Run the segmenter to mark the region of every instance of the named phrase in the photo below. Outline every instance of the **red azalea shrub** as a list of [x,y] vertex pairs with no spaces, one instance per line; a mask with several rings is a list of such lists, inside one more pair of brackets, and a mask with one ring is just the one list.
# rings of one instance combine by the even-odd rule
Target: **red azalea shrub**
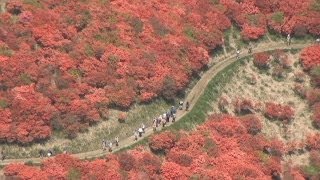
[[252,100],[248,99],[244,99],[240,100],[241,99],[236,99],[234,103],[234,108],[236,113],[240,114],[244,114],[253,113],[254,111],[254,104]]
[[[181,133],[182,138],[174,140],[166,140],[168,135],[172,139],[177,138],[170,132],[164,132],[151,138],[151,142],[164,140],[168,142],[163,143],[166,147],[159,145],[159,149],[166,149],[168,153],[157,156],[151,153],[147,148],[139,147],[124,153],[108,155],[105,159],[100,159],[92,161],[81,161],[68,155],[58,155],[51,159],[45,160],[39,169],[23,165],[12,164],[4,168],[5,175],[9,178],[14,176],[23,179],[33,178],[44,179],[69,179],[67,178],[86,179],[94,178],[101,179],[132,179],[136,178],[143,179],[179,179],[202,178],[217,179],[215,178],[228,179],[234,179],[238,178],[249,179],[271,179],[272,172],[281,172],[281,156],[283,153],[283,144],[276,140],[269,141],[261,135],[251,135],[243,126],[243,120],[229,115],[212,116],[204,125],[200,126],[194,131]],[[270,154],[267,161],[263,159],[261,154],[264,146],[270,147]]]
[[268,103],[266,103],[265,111],[265,115],[269,118],[283,121],[287,122],[293,119],[294,115],[294,110],[291,106],[278,104],[270,102]]
[[[57,110],[54,117],[47,126],[50,130],[57,129],[64,131],[72,137],[102,119],[107,109],[102,110],[101,107],[117,106],[121,108],[128,108],[135,102],[148,102],[160,96],[170,99],[187,87],[193,74],[196,74],[209,63],[209,51],[221,45],[224,30],[230,27],[232,20],[241,30],[242,38],[246,40],[256,39],[264,35],[269,28],[283,34],[301,35],[308,33],[320,36],[318,3],[312,0],[308,1],[277,0],[269,1],[265,0],[257,1],[252,0],[240,1],[229,0],[213,1],[203,0],[161,1],[97,1],[75,1],[57,2],[52,0],[32,2],[11,0],[6,2],[7,12],[0,14],[1,23],[0,34],[0,67],[1,71],[0,82],[0,90],[8,97],[13,88],[35,84],[35,92],[51,100],[50,105]],[[317,46],[313,46],[302,52],[302,59],[304,66],[308,68],[317,64]],[[45,132],[35,133],[36,138],[28,138],[22,141],[31,141],[51,137],[46,128]],[[268,59],[263,58],[254,63],[263,69],[268,63]],[[40,115],[33,120],[38,124],[42,124]],[[20,117],[16,114],[11,114],[13,120]],[[14,120],[7,126],[15,126]],[[18,108],[9,106],[10,111]],[[139,5],[144,2],[143,8]]]
[[265,69],[269,67],[270,60],[271,62],[270,55],[268,53],[264,52],[260,53],[258,53],[254,54],[254,58],[253,62],[255,66],[261,69]]
[[[50,105],[57,110],[55,117],[49,124],[43,132],[37,132],[40,137],[28,138],[22,141],[30,141],[47,138],[53,129],[58,129],[66,132],[71,137],[75,137],[77,132],[82,132],[95,122],[100,120],[106,112],[106,108],[102,109],[101,107],[112,107],[129,108],[134,102],[148,102],[160,96],[172,99],[177,93],[187,87],[192,75],[197,73],[209,63],[209,51],[222,44],[223,31],[230,27],[231,23],[220,3],[215,4],[204,0],[200,2],[184,0],[179,6],[174,6],[169,2],[150,1],[146,2],[137,2],[121,1],[122,7],[115,1],[92,1],[84,3],[79,1],[57,2],[52,0],[32,2],[12,0],[6,2],[7,12],[0,14],[1,23],[0,34],[0,56],[1,82],[0,89],[4,90],[5,96],[9,96],[12,89],[35,83],[35,92],[51,100]],[[40,115],[32,120],[38,124],[42,124]],[[22,127],[21,133],[27,134],[26,127]],[[13,113],[12,118],[19,118],[17,114]],[[10,105],[10,111],[18,108]],[[191,31],[185,31],[186,27],[190,27]],[[13,119],[10,125],[15,126]],[[144,3],[143,8],[138,4]]]
[[317,87],[320,87],[320,66],[316,66],[312,68],[310,72],[311,82],[311,84]]
[[258,39],[266,33],[266,29],[260,27],[256,27],[244,26],[241,32],[242,37],[243,39],[248,41],[249,40],[254,40]]
[[295,84],[293,89],[296,94],[301,97],[304,98],[306,97],[306,93],[307,91],[305,87],[303,85],[299,84]]
[[155,135],[150,139],[149,146],[150,147],[152,151],[160,153],[166,153],[173,147],[174,147],[177,140],[177,139],[176,135],[171,132],[167,131],[166,132],[159,134]]
[[295,78],[295,81],[299,83],[301,83],[305,81],[306,77],[305,73],[303,72],[298,72],[294,74]]
[[308,136],[307,141],[307,147],[312,150],[320,150],[320,135],[318,132],[317,134],[313,134]]
[[245,115],[240,118],[242,123],[246,128],[248,133],[253,134],[251,135],[256,135],[258,133],[262,130],[262,124],[260,118],[255,115]]
[[182,154],[178,152],[178,153],[174,151],[170,151],[170,152],[167,156],[168,160],[185,167],[189,167],[192,163],[193,159],[190,155],[186,154]]
[[126,171],[129,171],[133,169],[137,166],[137,164],[134,157],[130,154],[126,153],[122,153],[118,155],[118,159],[120,166],[120,168]]
[[220,110],[220,111],[225,112],[227,111],[227,107],[229,104],[228,100],[226,99],[228,98],[221,96],[223,97],[220,97],[218,102],[218,106]]
[[309,47],[308,47],[302,50],[301,55],[300,53],[300,58],[304,69],[307,70],[313,69],[312,68],[320,65],[320,45],[314,45]]
[[320,152],[318,151],[314,151],[314,150],[310,152],[310,158],[311,164],[315,166],[320,167]]
[[314,104],[312,108],[313,112],[312,121],[313,119],[313,125],[317,128],[319,129],[320,127],[320,103],[315,103],[317,104]]
[[307,91],[306,94],[306,98],[310,106],[311,104],[311,106],[318,102],[320,102],[320,89],[311,89]]
[[127,118],[127,114],[123,112],[118,115],[118,120],[120,123],[124,123],[125,122]]

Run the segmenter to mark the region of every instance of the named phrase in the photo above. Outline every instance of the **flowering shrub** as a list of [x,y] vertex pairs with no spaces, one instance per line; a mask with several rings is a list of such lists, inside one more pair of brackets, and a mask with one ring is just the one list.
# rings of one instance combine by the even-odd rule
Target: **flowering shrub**
[[247,99],[243,99],[243,100],[238,99],[236,100],[235,100],[234,104],[235,112],[239,114],[244,114],[253,113],[254,109],[254,102],[253,104],[252,100]]
[[269,67],[270,60],[271,62],[270,55],[268,53],[262,52],[264,53],[260,53],[254,54],[254,58],[253,62],[255,66],[261,69],[265,69]]
[[294,112],[293,108],[287,105],[283,105],[269,102],[270,103],[266,103],[265,114],[268,118],[279,120],[287,122],[291,120],[294,116]]
[[312,150],[320,150],[320,135],[318,132],[317,134],[313,134],[308,136],[307,141],[307,147]]
[[169,151],[173,146],[174,148],[177,139],[176,135],[171,132],[167,132],[169,131],[163,133],[155,135],[150,139],[149,146],[150,147],[152,151],[160,153],[165,153]]
[[302,50],[300,57],[302,64],[304,68],[304,69],[309,70],[316,66],[320,65],[320,45],[314,45],[309,47],[308,47]]
[[255,135],[261,131],[262,129],[262,124],[260,119],[255,115],[244,115],[246,116],[242,116],[241,119],[242,122],[246,128],[248,132],[249,133],[253,135]]

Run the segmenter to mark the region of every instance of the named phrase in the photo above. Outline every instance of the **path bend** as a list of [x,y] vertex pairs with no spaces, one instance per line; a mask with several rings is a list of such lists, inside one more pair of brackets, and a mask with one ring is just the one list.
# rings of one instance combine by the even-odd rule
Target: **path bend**
[[[191,90],[187,96],[184,102],[190,102],[191,106],[196,103],[196,102],[203,93],[210,80],[218,73],[231,64],[236,61],[236,53],[230,53],[225,56],[218,57],[215,61],[219,61],[215,64],[210,66],[208,70],[203,73],[203,74],[196,84]],[[293,49],[301,49],[308,46],[312,44],[310,42],[302,44],[298,43],[293,44],[289,46],[282,42],[281,43],[277,43],[271,42],[273,43],[262,43],[253,49],[253,52],[256,53],[270,51],[280,49],[284,50]],[[81,159],[88,159],[100,157],[109,153],[100,149],[97,150],[75,154],[71,154],[71,156]],[[3,166],[7,165],[11,163],[22,163],[31,162],[34,164],[40,164],[43,160],[48,158],[24,158],[22,159],[6,159],[0,162],[0,165]],[[119,150],[127,147],[135,143],[133,135],[127,138],[120,141],[119,147],[115,148],[113,152],[119,151]],[[180,120],[184,116],[189,112],[183,111],[178,111],[176,121]],[[152,128],[147,128],[144,137],[150,136],[153,132]],[[252,54],[245,52],[240,52],[240,58],[246,57]],[[141,138],[137,141],[139,141],[143,139]]]

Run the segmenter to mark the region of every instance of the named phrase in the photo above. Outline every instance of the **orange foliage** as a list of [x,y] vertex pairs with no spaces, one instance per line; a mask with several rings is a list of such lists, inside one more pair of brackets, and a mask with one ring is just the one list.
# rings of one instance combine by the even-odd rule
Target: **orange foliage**
[[312,68],[320,65],[320,45],[315,45],[308,47],[302,50],[300,57],[302,64],[304,68],[304,69],[308,70],[312,69]]

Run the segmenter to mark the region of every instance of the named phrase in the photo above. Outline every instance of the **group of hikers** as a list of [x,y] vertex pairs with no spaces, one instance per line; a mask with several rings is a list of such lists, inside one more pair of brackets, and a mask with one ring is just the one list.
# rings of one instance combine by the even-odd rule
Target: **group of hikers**
[[[176,119],[177,108],[174,106],[173,106],[166,112],[165,112],[161,115],[153,119],[152,123],[153,131],[156,131],[158,127],[163,126],[161,127],[165,127],[167,123],[171,122],[174,123]],[[145,133],[145,125],[142,123],[141,127],[134,131],[134,141],[138,141],[138,137],[142,137],[142,134]],[[183,110],[184,102],[180,100],[178,109],[181,110]],[[186,102],[185,105],[185,110],[188,111],[190,106],[189,102]]]
[[[165,127],[167,123],[169,123],[171,119],[172,124],[176,119],[177,108],[174,106],[173,106],[166,112],[165,112],[161,115],[153,119],[152,123],[153,131],[156,131],[158,127],[163,126],[161,127]],[[142,123],[141,127],[134,131],[134,141],[138,141],[138,137],[142,137],[143,133],[145,133],[146,126]],[[180,101],[179,104],[179,110],[183,110],[184,101]],[[188,111],[190,106],[189,102],[186,102],[185,106],[185,110]]]
[[119,137],[115,137],[114,141],[112,143],[112,141],[103,140],[102,143],[102,148],[104,152],[106,150],[107,148],[109,152],[112,152],[113,143],[114,143],[117,148],[119,145]]
[[[167,123],[169,123],[171,119],[172,124],[176,119],[177,108],[174,106],[172,106],[169,110],[158,117],[153,119],[153,131],[156,131],[159,126],[165,127]],[[119,145],[119,137],[117,137],[113,140],[115,141],[109,141],[103,140],[102,143],[102,148],[104,151],[108,149],[109,152],[112,152],[114,143],[117,148]],[[142,123],[140,127],[138,129],[134,130],[134,141],[137,141],[140,136],[141,139],[142,135],[146,132],[146,127],[144,123]],[[184,107],[184,102],[180,100],[178,109],[183,111]],[[188,111],[190,107],[189,101],[185,103],[185,110]]]
[[[291,34],[289,34],[288,33],[286,42],[288,46],[290,46],[292,41]],[[239,59],[240,57],[240,50],[238,49],[236,49],[236,59]],[[249,45],[248,50],[248,54],[251,54],[252,52],[252,47],[253,46]],[[315,44],[320,44],[320,38],[317,38],[315,42],[317,43]]]

